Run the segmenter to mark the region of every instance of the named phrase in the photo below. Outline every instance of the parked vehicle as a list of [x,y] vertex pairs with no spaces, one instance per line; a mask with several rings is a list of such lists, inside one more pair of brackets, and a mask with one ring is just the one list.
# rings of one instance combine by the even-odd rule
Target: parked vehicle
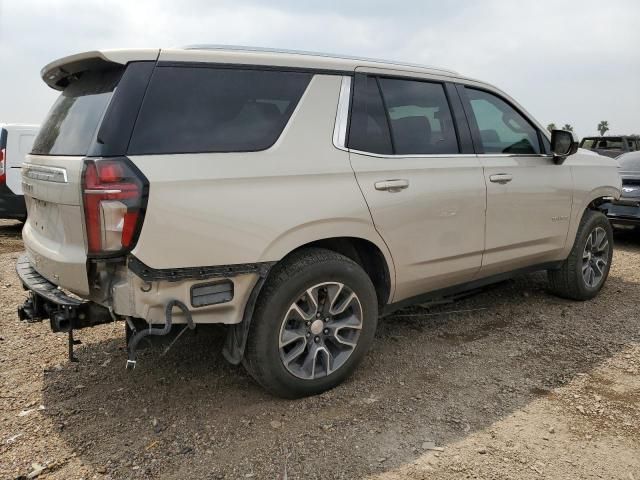
[[587,137],[583,138],[580,144],[580,147],[594,151],[602,155],[615,158],[624,153],[640,150],[640,139],[628,136],[602,136],[598,137]]
[[598,294],[608,275],[613,249],[611,225],[597,208],[610,197],[619,197],[620,181],[615,160],[581,150],[571,132],[555,130],[551,135],[508,95],[493,86],[447,70],[327,55],[199,46],[181,49],[104,51],[83,53],[52,62],[41,71],[46,84],[63,92],[44,123],[23,171],[29,218],[22,232],[27,253],[18,259],[17,272],[31,296],[19,312],[24,320],[50,319],[53,331],[68,331],[123,319],[128,326],[128,367],[136,366],[136,346],[143,336],[168,334],[173,325],[226,324],[228,332],[224,355],[231,363],[242,363],[259,383],[278,396],[295,397],[319,393],[341,383],[356,367],[372,343],[379,316],[411,303],[453,295],[527,271],[548,270],[551,291],[568,299],[587,300]]
[[606,214],[614,227],[622,229],[637,228],[640,224],[640,151],[637,151],[624,154],[617,158],[620,168],[620,174],[622,181],[622,193],[619,199],[603,204],[601,208]]
[[16,219],[25,221],[27,212],[21,184],[22,182],[20,171],[26,155],[30,150],[38,130],[38,126],[34,125],[8,124],[0,124],[0,219]]

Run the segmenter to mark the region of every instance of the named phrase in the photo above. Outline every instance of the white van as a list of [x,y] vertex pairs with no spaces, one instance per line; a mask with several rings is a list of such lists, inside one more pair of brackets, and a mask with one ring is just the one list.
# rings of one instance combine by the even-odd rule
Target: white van
[[39,129],[39,125],[4,124],[0,124],[0,218],[24,220],[27,215],[22,189],[21,168],[26,156],[31,150],[35,138]]

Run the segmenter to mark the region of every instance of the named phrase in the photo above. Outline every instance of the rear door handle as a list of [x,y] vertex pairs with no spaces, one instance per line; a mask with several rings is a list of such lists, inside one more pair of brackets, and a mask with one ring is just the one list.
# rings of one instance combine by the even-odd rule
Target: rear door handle
[[409,187],[409,181],[405,179],[394,179],[390,180],[387,180],[375,182],[374,186],[376,190],[383,191],[387,191],[393,193],[398,192]]
[[513,178],[511,174],[501,173],[500,174],[496,174],[492,175],[489,176],[490,181],[494,183],[505,184],[510,182]]

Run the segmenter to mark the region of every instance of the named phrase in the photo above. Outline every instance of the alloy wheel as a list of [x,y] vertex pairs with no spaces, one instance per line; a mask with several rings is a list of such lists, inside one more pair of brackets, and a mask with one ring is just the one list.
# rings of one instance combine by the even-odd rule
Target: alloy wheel
[[609,252],[610,246],[605,229],[601,227],[596,227],[588,236],[584,248],[582,260],[582,275],[585,283],[588,287],[595,288],[602,282],[607,270],[609,259]]
[[345,284],[337,282],[324,282],[307,289],[290,306],[283,319],[279,335],[279,346],[281,362],[292,375],[302,379],[309,380],[327,376],[344,365],[356,348],[362,327],[362,307],[356,294]]

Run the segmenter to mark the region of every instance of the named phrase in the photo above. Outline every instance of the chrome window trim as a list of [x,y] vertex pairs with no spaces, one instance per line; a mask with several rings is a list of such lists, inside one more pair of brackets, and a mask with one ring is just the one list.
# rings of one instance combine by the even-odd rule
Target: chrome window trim
[[57,183],[68,183],[67,172],[65,168],[40,165],[28,163],[23,163],[22,166],[23,174],[26,178]]
[[386,158],[390,159],[397,158],[446,158],[484,158],[489,157],[512,158],[524,157],[533,158],[548,158],[552,159],[553,155],[535,154],[458,154],[416,154],[398,155],[380,154],[369,152],[352,149],[343,148],[342,150],[355,154],[379,158]]
[[387,154],[382,154],[346,148],[346,139],[349,116],[349,109],[351,97],[352,77],[345,75],[342,79],[339,95],[335,122],[333,134],[333,144],[338,149],[347,152],[377,158],[404,158],[408,159],[415,158],[467,158],[502,157],[506,158],[517,157],[534,157],[553,158],[553,155],[543,154],[475,154],[462,154],[458,153],[444,154],[407,154],[403,155]]
[[346,140],[348,121],[351,92],[352,77],[343,75],[341,84],[333,136],[333,143],[335,147],[342,150],[346,150]]
[[475,154],[408,154],[400,155],[384,154],[380,154],[369,152],[352,149],[345,149],[344,150],[349,152],[355,154],[379,158],[385,158],[389,159],[396,158],[400,159],[407,158],[407,159],[414,158],[472,158],[479,157]]
[[548,154],[510,154],[494,153],[496,154],[488,153],[484,153],[482,154],[478,154],[478,157],[482,158],[489,157],[497,157],[504,158],[521,157],[544,158],[552,158],[555,156]]

